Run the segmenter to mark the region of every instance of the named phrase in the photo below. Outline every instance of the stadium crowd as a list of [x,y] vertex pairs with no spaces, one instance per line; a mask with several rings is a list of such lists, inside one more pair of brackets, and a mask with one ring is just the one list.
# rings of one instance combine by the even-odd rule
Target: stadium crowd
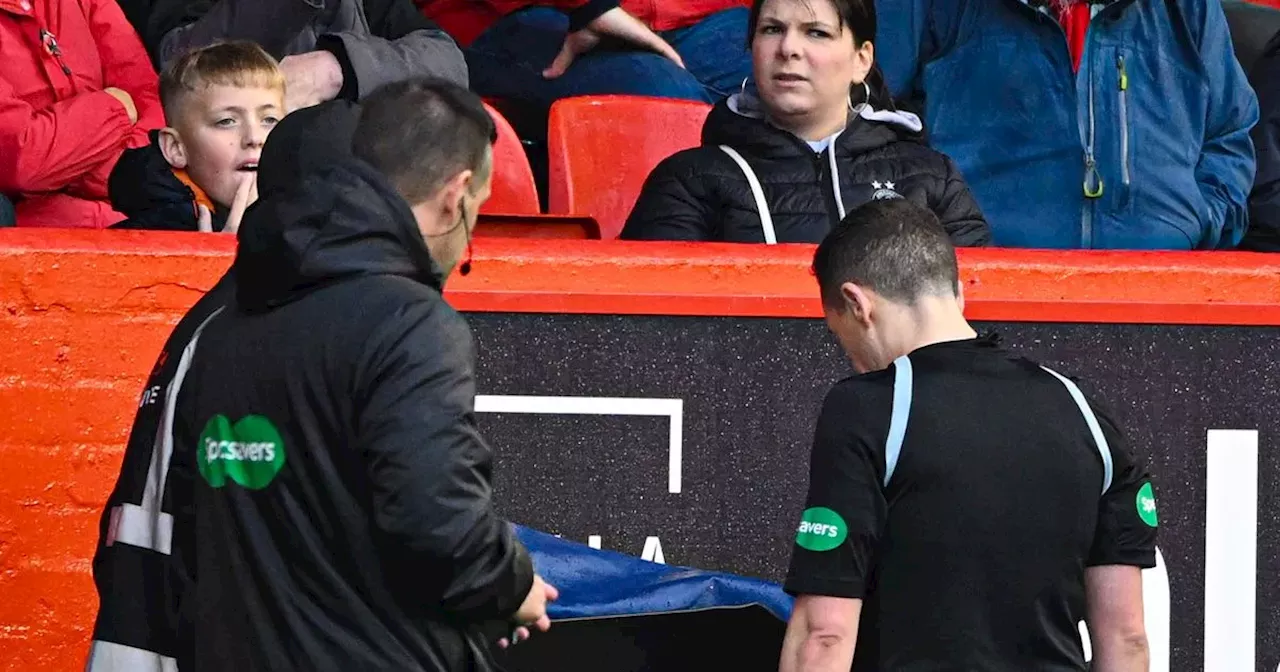
[[[479,658],[481,635],[505,647],[547,626],[546,602],[557,600],[487,506],[489,460],[464,422],[472,399],[403,432],[403,417],[469,396],[473,354],[461,318],[439,306],[444,277],[468,269],[476,212],[503,213],[508,204],[492,197],[512,170],[535,181],[535,210],[592,216],[605,239],[818,244],[864,205],[942,226],[927,243],[946,263],[937,285],[957,288],[952,247],[1280,251],[1280,6],[1197,0],[529,0],[0,0],[0,226],[191,231],[240,237],[234,267],[174,333],[183,338],[262,345],[264,322],[278,344],[314,340],[314,362],[342,370],[373,342],[366,388],[356,390],[360,411],[382,404],[371,417],[340,408],[324,419],[288,431],[345,448],[359,438],[391,455],[377,457],[379,506],[402,517],[383,521],[406,539],[428,538],[439,548],[411,547],[416,554],[454,557],[442,615],[403,658]],[[191,376],[222,393],[251,378],[278,417],[315,419],[309,404],[357,387],[283,395],[262,361],[236,374],[246,345],[226,348],[227,358],[158,363],[154,375]],[[581,173],[544,170],[558,141],[597,158],[594,171],[617,171],[624,212],[548,203]],[[550,133],[557,106],[567,101],[627,95],[638,114],[601,119],[638,147],[657,137],[662,156],[596,140],[587,124]],[[404,506],[397,488],[413,492],[412,469],[436,468],[411,449],[435,441],[452,447],[465,475],[436,483],[416,511]],[[236,464],[272,441],[237,442],[234,428],[195,422],[221,408],[200,393],[170,421],[232,451]],[[415,114],[465,131],[451,144],[468,145],[466,169],[426,179],[449,164],[412,151],[446,135],[397,123]],[[350,546],[369,555],[332,572],[380,586],[374,538],[354,514]],[[221,668],[256,669],[253,656],[285,658],[288,645],[266,652],[221,645],[246,638],[229,629],[201,645],[224,652]],[[322,333],[333,304],[305,298],[341,290],[350,308],[377,312],[376,319],[348,319],[350,332]],[[1133,547],[1097,554],[1100,562],[1148,566],[1149,522]],[[515,613],[517,628],[497,633],[454,629],[456,613],[478,622]],[[483,516],[492,535],[464,544],[449,513]],[[889,307],[849,290],[856,316],[916,307],[918,292]],[[865,257],[912,281],[911,251]],[[305,190],[286,191],[294,174],[328,161],[336,167]],[[99,632],[93,662],[119,663],[119,636]],[[229,535],[222,546],[267,547],[290,535]],[[241,594],[204,588],[225,613],[242,613]],[[110,507],[100,530],[113,546],[123,526]],[[224,494],[198,488],[205,510],[221,516]],[[1113,458],[1100,428],[1095,435],[1110,488]],[[1142,484],[1135,467],[1124,482],[1124,502],[1135,502]],[[226,479],[203,462],[195,469],[217,490]],[[347,471],[332,468],[332,491],[345,494]],[[345,641],[346,618],[318,629]],[[961,315],[959,291],[948,289],[947,315]],[[106,626],[142,624],[103,609]],[[276,473],[235,473],[261,488]],[[397,318],[393,332],[369,334],[388,314]],[[233,288],[242,311],[219,316]],[[439,332],[441,352],[414,357]],[[309,655],[324,659],[331,643],[320,637]],[[144,455],[160,432],[137,432]],[[394,594],[377,594],[388,613],[401,606]],[[393,567],[415,569],[418,556],[406,553]],[[335,333],[353,345],[334,359]],[[357,293],[372,276],[384,294]],[[1091,427],[1099,424],[1085,402],[1076,400]],[[274,620],[268,607],[243,623]],[[370,640],[401,641],[391,628]],[[270,312],[272,322],[236,320]],[[440,529],[422,531],[430,512]]]
[[[1229,0],[955,0],[824,0],[662,0],[132,0],[0,0],[0,226],[230,230],[256,198],[256,161],[273,125],[296,109],[331,103],[354,104],[384,84],[427,75],[466,85],[511,118],[529,155],[503,156],[494,169],[534,170],[545,195],[546,116],[558,100],[614,95],[687,100],[706,107],[699,143],[676,143],[668,158],[629,171],[635,206],[622,213],[575,212],[626,223],[603,235],[631,239],[817,243],[846,212],[870,200],[903,197],[935,211],[958,246],[1132,249],[1280,249],[1280,9]],[[644,118],[609,119],[636,134],[663,136],[675,126],[656,105]],[[577,152],[613,152],[569,131]],[[261,47],[258,52],[199,50],[226,43]]]

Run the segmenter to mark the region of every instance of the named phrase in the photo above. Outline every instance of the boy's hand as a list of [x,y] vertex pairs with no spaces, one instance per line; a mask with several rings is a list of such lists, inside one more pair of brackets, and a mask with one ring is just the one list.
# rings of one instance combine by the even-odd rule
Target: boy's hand
[[236,234],[247,208],[258,200],[258,192],[256,182],[257,175],[255,171],[245,174],[235,195],[227,221],[226,225],[223,230],[224,233]]
[[202,204],[197,204],[197,231],[209,233],[213,232],[212,227],[212,214],[208,207]]
[[132,124],[137,124],[138,112],[135,104],[130,94],[122,89],[113,87],[109,87],[103,90],[118,100],[125,108]]
[[341,92],[344,82],[344,78],[341,65],[332,52],[322,50],[287,56],[280,61],[280,67],[286,79],[286,113],[290,113],[299,109],[316,105],[334,99]]
[[[256,183],[256,173],[247,173],[240,183],[233,201],[225,226],[221,232],[236,235],[238,229],[247,208],[259,199]],[[198,213],[197,230],[203,232],[213,232],[212,225],[212,214],[206,206],[198,204]]]

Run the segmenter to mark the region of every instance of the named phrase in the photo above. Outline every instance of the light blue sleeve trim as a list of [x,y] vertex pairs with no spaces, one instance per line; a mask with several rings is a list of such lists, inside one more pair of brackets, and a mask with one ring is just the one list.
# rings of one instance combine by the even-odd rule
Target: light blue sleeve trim
[[885,450],[886,467],[885,471],[884,486],[887,487],[895,471],[900,456],[911,407],[913,392],[913,369],[909,357],[905,355],[895,360],[893,364],[895,369],[891,420]]
[[1093,437],[1104,466],[1104,479],[1102,489],[1102,495],[1110,489],[1113,477],[1113,460],[1111,451],[1095,414],[1077,385],[1069,379],[1046,367],[1040,367],[1051,374],[1061,382],[1068,390],[1085,420]]

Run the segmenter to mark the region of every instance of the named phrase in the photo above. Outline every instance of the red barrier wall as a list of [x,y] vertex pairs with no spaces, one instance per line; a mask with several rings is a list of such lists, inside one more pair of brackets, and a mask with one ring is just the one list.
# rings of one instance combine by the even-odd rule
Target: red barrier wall
[[[0,670],[69,670],[81,668],[97,603],[89,574],[99,508],[112,486],[141,385],[170,327],[231,262],[234,240],[199,234],[25,230],[0,230],[0,465]],[[811,246],[663,245],[590,241],[526,241],[478,238],[473,274],[450,282],[449,300],[463,310],[781,316],[817,316],[819,310],[808,268]],[[1280,325],[1280,257],[1234,253],[1093,253],[1021,251],[962,251],[962,267],[971,316],[977,319],[1056,321],[1154,322]]]

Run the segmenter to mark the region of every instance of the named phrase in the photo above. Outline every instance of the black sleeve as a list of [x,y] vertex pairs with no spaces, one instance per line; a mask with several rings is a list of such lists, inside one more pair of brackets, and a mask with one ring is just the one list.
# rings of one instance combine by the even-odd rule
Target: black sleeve
[[793,595],[807,594],[854,598],[864,598],[867,581],[874,567],[878,544],[887,519],[887,505],[881,486],[884,469],[858,424],[866,420],[865,410],[848,384],[838,384],[826,397],[817,425],[810,461],[809,488],[804,511],[800,517],[784,590]]
[[210,11],[216,0],[155,0],[151,3],[145,23],[139,27],[138,31],[157,69],[163,69],[167,60],[162,55],[162,41],[169,32],[197,21]]
[[649,175],[619,237],[624,240],[703,241],[713,240],[716,226],[714,209],[709,201],[707,191],[697,168],[696,154],[686,151],[665,159]]
[[991,242],[991,230],[977,203],[957,167],[950,158],[944,156],[946,172],[942,190],[933,209],[956,247],[970,247],[989,246]]
[[569,14],[570,23],[569,32],[576,32],[605,13],[619,6],[619,0],[589,0],[585,4],[573,10]]
[[1143,463],[1131,451],[1123,434],[1098,404],[1089,400],[1108,444],[1113,461],[1113,473],[1111,485],[1099,502],[1098,516],[1094,539],[1087,564],[1091,566],[1108,565],[1130,565],[1146,568],[1154,567],[1158,520],[1152,480]]
[[440,26],[418,9],[412,0],[363,0],[370,33],[381,38],[393,40],[406,36],[418,30],[441,30]]
[[492,452],[476,428],[474,413],[474,362],[471,336],[463,320],[442,302],[419,302],[404,309],[375,333],[355,383],[357,445],[362,451],[372,492],[374,523],[404,554],[397,566],[419,568],[403,591],[440,606],[446,613],[468,622],[510,618],[519,607],[534,581],[531,561],[511,526],[494,512],[491,482]]
[[[162,204],[144,211],[135,212],[127,219],[110,226],[111,229],[141,230],[198,231],[198,220],[194,210],[194,202],[176,203]],[[220,231],[220,227],[215,223],[214,229]]]
[[1258,97],[1260,118],[1251,134],[1255,146],[1256,162],[1256,175],[1249,201],[1249,225],[1239,248],[1247,250],[1269,252],[1280,252],[1280,35],[1276,35],[1267,46],[1262,57],[1256,62],[1250,77]]

